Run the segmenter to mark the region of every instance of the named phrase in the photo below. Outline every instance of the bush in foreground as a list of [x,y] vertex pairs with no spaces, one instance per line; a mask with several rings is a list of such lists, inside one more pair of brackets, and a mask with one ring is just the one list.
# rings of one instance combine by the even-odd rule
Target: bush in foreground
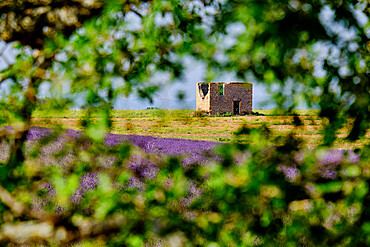
[[[27,144],[28,149],[23,174],[13,174],[14,179],[21,175],[26,177],[13,193],[15,197],[10,196],[5,189],[11,191],[13,182],[3,173],[8,171],[2,166],[2,180],[7,186],[1,188],[0,195],[4,203],[1,233],[1,242],[52,244],[81,243],[97,243],[110,246],[121,245],[133,246],[152,245],[163,246],[177,242],[179,246],[190,245],[208,245],[251,246],[286,245],[325,246],[344,245],[348,246],[369,244],[368,232],[370,223],[368,209],[370,168],[365,149],[361,154],[340,150],[301,150],[295,145],[297,140],[287,139],[283,146],[267,147],[268,140],[257,130],[245,131],[236,138],[234,144],[222,145],[202,142],[202,150],[197,142],[189,141],[188,148],[180,152],[172,144],[175,139],[145,138],[135,143],[136,137],[131,137],[136,146],[127,145],[131,136],[107,135],[104,143],[95,144],[83,136],[82,132],[70,131],[61,134],[44,128],[31,130]],[[250,141],[242,144],[237,140],[242,138]],[[198,154],[203,159],[188,159]],[[2,146],[2,155],[6,149],[5,142]],[[155,149],[161,145],[168,149]],[[181,159],[193,161],[185,163]],[[216,153],[211,152],[214,147]]]

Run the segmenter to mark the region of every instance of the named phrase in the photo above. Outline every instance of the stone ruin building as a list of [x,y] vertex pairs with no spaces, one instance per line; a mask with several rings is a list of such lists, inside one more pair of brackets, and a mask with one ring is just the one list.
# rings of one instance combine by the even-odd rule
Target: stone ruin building
[[217,114],[221,114],[230,113],[236,115],[244,115],[252,113],[252,84],[244,82],[232,82],[228,83],[220,82],[212,82],[208,83],[203,82],[197,83],[196,92],[196,109],[200,111],[204,111],[207,113],[212,115]]

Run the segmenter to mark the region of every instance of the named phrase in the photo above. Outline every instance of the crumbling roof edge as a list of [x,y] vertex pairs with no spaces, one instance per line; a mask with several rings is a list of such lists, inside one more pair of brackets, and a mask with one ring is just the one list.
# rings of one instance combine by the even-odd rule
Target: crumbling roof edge
[[253,84],[249,82],[227,82],[229,83],[224,83],[227,84]]
[[217,84],[215,83],[219,84],[217,83],[230,84],[253,84],[249,82],[199,82],[196,84]]

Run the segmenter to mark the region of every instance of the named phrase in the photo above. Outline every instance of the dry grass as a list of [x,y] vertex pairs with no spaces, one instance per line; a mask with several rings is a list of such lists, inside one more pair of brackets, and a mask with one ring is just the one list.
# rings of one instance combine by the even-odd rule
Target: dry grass
[[[299,116],[304,125],[296,128],[293,124],[293,116],[243,116],[221,117],[191,117],[191,111],[173,111],[168,114],[162,110],[160,116],[153,114],[148,114],[142,111],[138,115],[125,113],[127,117],[119,117],[122,113],[114,113],[117,117],[111,119],[113,124],[110,132],[120,134],[128,134],[147,135],[161,137],[168,137],[192,139],[212,141],[231,141],[234,137],[234,132],[243,125],[253,128],[260,128],[265,125],[270,129],[273,136],[285,136],[291,133],[302,139],[307,146],[312,147],[320,145],[323,131],[322,125],[323,121],[310,112],[306,111],[304,116]],[[33,126],[54,127],[58,125],[64,128],[69,128],[82,131],[83,127],[79,124],[80,118],[76,118],[76,113],[74,112],[73,116],[33,118]],[[338,131],[338,139],[333,147],[341,149],[351,149],[360,147],[366,143],[370,143],[370,132],[362,139],[352,143],[344,140],[349,131],[349,126]]]

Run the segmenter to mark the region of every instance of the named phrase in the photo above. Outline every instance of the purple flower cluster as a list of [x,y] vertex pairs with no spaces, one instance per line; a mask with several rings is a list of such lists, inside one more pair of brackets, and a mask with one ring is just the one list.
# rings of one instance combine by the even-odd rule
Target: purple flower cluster
[[53,186],[49,183],[48,182],[44,182],[40,185],[40,189],[44,191],[49,195],[47,196],[54,197],[55,195],[55,190]]
[[353,151],[343,150],[331,150],[326,152],[323,156],[319,158],[319,164],[322,165],[336,165],[340,164],[344,162],[346,163],[357,164],[359,161],[359,155],[354,153]]
[[85,193],[90,190],[94,190],[97,186],[99,181],[98,176],[98,174],[94,172],[90,173],[87,173],[81,177],[79,187],[74,194],[71,199],[72,203],[78,204],[82,199]]
[[[172,156],[183,156],[185,165],[198,163],[199,164],[203,164],[207,163],[210,157],[204,154],[210,154],[215,147],[221,143],[215,142],[173,138],[161,138],[149,136],[133,135],[124,135],[107,133],[104,143],[109,147],[127,142],[139,147],[144,151],[148,153],[157,153]],[[59,152],[63,147],[64,143],[82,136],[82,131],[67,129],[62,135],[52,142],[44,146],[39,155],[42,156]],[[31,127],[27,137],[28,141],[33,143],[38,140],[51,134],[52,130],[47,128],[39,127]],[[109,163],[110,165],[114,162],[112,157]],[[3,146],[0,151],[4,149]],[[50,157],[46,158],[49,160]]]
[[32,203],[31,208],[35,210],[42,210],[50,203],[47,199],[39,197],[35,197],[32,201]]
[[[205,165],[211,161],[220,161],[220,157],[214,155],[213,150],[220,143],[214,142],[201,141],[173,138],[161,138],[148,136],[132,135],[121,135],[108,133],[105,138],[105,144],[109,147],[124,143],[130,143],[140,148],[147,153],[161,154],[167,156],[181,156],[183,166],[186,167],[193,164]],[[69,141],[82,137],[82,132],[68,129],[51,143],[43,145],[39,153],[39,159],[41,164],[46,165],[58,165],[66,168],[71,167],[78,162],[78,157],[70,150],[63,157],[56,157],[54,154],[62,151],[65,144]],[[153,178],[156,174],[157,167],[153,164],[149,165],[144,165],[145,161],[131,158],[131,169],[135,168],[135,173],[146,178]],[[37,144],[38,140],[51,134],[52,130],[40,127],[32,127],[29,132],[28,139],[29,150],[32,150],[32,146]],[[96,157],[95,161],[101,168],[110,168],[118,159],[114,156],[101,155]]]
[[99,167],[106,169],[108,169],[112,167],[117,160],[117,157],[112,155],[105,155],[103,154],[98,156],[95,161]]
[[137,190],[142,192],[145,191],[146,187],[146,185],[143,181],[138,178],[134,176],[132,176],[129,180],[129,182],[123,187],[122,187],[123,189],[128,188],[130,188],[137,189]]
[[291,182],[294,182],[299,176],[300,175],[298,169],[295,167],[287,167],[289,166],[280,165],[278,168],[279,171],[283,172],[284,175],[287,180]]
[[39,185],[39,187],[40,193],[45,195],[42,197],[35,196],[34,198],[33,198],[31,207],[34,209],[38,210],[42,210],[49,204],[51,199],[55,197],[55,190],[53,186],[49,183],[48,182],[44,182]]
[[[308,155],[313,155],[317,156],[317,160],[319,165],[338,165],[344,163],[354,164],[358,164],[360,160],[360,155],[355,153],[351,150],[346,150],[330,149],[332,150],[328,150],[323,153],[317,153],[320,155],[315,155],[313,151],[308,151],[308,153],[306,153],[306,157]],[[294,157],[296,162],[299,164],[303,164],[305,157],[305,153],[303,152],[297,152]]]
[[[96,189],[99,181],[97,172],[90,172],[92,173],[87,173],[81,177],[80,181],[79,186],[75,193],[72,195],[71,200],[72,203],[77,204],[80,202],[87,191]],[[35,197],[32,202],[32,209],[43,210],[50,203],[51,199],[55,197],[55,193],[56,193],[54,188],[49,182],[44,182],[39,186],[40,192],[45,195],[42,197]],[[55,212],[58,213],[64,210],[59,205],[55,205]]]
[[318,169],[318,172],[321,177],[326,179],[333,180],[337,178],[337,176],[336,167],[332,165],[330,166],[323,166]]
[[[44,137],[48,136],[53,133],[53,130],[48,128],[40,127],[31,127],[27,136],[27,139],[30,140],[38,140]],[[70,129],[67,129],[63,134],[61,137],[62,138],[73,138],[73,139],[81,135],[81,133],[83,132]]]
[[44,137],[49,136],[52,132],[52,130],[47,128],[39,127],[31,127],[27,136],[27,139],[30,140],[38,140]]
[[5,140],[1,140],[3,141],[0,141],[0,162],[6,162],[8,159],[10,150],[10,146],[6,144]]
[[146,179],[152,180],[153,179],[157,176],[158,170],[157,166],[150,160],[137,156],[133,156],[128,162],[128,166],[130,170],[134,173],[137,178]]
[[[338,175],[338,170],[340,169],[340,165],[345,164],[354,164],[354,165],[358,164],[360,160],[360,156],[351,150],[339,150],[331,149],[333,150],[328,150],[323,153],[319,152],[316,153],[312,151],[308,151],[308,153],[300,152],[296,152],[294,159],[297,164],[303,164],[306,156],[316,157],[317,170],[316,172],[318,176],[325,179],[332,180],[336,179]],[[281,170],[284,174],[286,178],[290,181],[294,180],[295,175],[299,171],[293,167],[286,167],[280,166]]]
[[191,205],[191,204],[195,199],[199,198],[202,194],[202,191],[199,187],[198,189],[194,183],[191,183],[188,188],[188,195],[182,199],[181,204],[181,206],[185,208]]
[[108,146],[113,146],[118,144],[127,142],[131,143],[136,146],[140,147],[144,151],[150,153],[158,153],[167,155],[172,156],[185,156],[188,160],[185,164],[200,163],[204,163],[206,158],[203,154],[212,152],[215,147],[221,143],[214,142],[194,140],[183,139],[175,138],[161,138],[149,136],[131,135],[124,135],[114,134],[108,133],[105,138],[105,144]]

